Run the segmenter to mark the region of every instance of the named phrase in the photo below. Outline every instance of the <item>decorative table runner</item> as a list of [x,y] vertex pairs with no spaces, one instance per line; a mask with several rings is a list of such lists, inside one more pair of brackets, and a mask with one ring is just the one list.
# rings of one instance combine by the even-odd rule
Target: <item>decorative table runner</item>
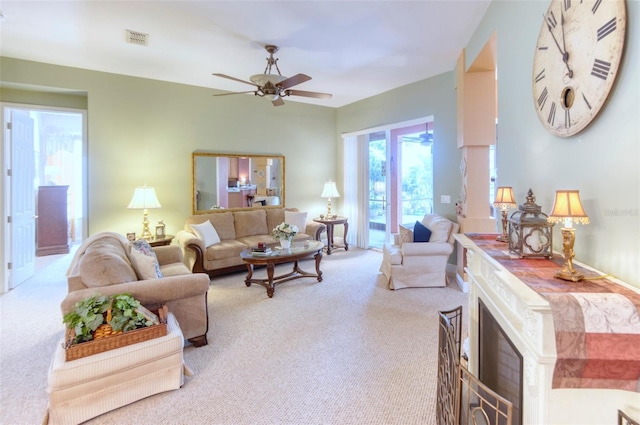
[[[520,258],[509,253],[507,244],[498,242],[495,234],[466,233],[468,238],[511,273],[549,302],[552,309],[556,336],[557,360],[554,371],[552,388],[608,388],[640,392],[640,294],[608,279],[586,280],[574,283],[552,277],[556,270],[562,267],[564,258],[556,254],[551,259],[529,258]],[[597,276],[594,272],[574,264],[574,268],[588,278]]]

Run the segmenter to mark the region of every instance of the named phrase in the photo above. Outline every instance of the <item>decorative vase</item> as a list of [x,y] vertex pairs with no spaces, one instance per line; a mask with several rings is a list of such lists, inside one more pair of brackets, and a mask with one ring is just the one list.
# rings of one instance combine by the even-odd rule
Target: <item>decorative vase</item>
[[290,249],[291,241],[291,240],[281,238],[280,240],[280,244],[283,249]]

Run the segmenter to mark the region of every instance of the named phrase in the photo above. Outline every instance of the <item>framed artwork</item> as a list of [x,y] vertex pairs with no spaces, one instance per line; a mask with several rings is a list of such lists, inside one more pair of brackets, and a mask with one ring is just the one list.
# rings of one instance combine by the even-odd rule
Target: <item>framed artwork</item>
[[132,242],[135,241],[136,237],[135,233],[133,232],[131,232],[126,234],[128,240]]
[[275,188],[267,188],[266,190],[267,196],[277,196],[277,189]]

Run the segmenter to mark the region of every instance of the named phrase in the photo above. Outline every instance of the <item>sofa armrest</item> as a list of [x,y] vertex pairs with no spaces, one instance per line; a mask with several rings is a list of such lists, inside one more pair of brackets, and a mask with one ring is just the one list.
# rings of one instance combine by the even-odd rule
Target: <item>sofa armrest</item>
[[159,279],[150,279],[130,282],[99,287],[94,287],[70,292],[61,303],[61,310],[63,315],[70,311],[72,311],[76,303],[86,298],[93,296],[97,293],[107,296],[124,293],[129,293],[143,305],[147,305],[160,304],[169,301],[188,298],[205,294],[208,290],[210,281],[207,275],[200,274],[191,274],[187,275],[172,276]]
[[182,246],[185,262],[189,268],[194,273],[208,273],[204,266],[204,260],[205,248],[204,241],[192,233],[185,230],[180,230],[176,236],[180,245]]
[[315,240],[321,240],[321,235],[326,229],[326,224],[320,223],[314,221],[306,222],[305,233],[310,236]]
[[193,233],[189,232],[185,230],[181,230],[177,232],[176,238],[178,242],[183,249],[190,245],[198,245],[203,252],[205,248],[203,240]]
[[157,258],[159,264],[162,265],[177,263],[183,263],[183,255],[182,250],[179,246],[171,245],[168,246],[161,246],[152,248]]
[[436,255],[450,255],[453,251],[453,245],[446,242],[436,242],[432,243],[428,242],[411,242],[409,243],[403,243],[401,247],[403,256],[413,256]]

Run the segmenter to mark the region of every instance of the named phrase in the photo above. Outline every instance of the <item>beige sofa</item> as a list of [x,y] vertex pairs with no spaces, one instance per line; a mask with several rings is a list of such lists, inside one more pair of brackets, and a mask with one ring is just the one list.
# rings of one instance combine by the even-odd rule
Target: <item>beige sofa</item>
[[178,321],[184,337],[196,346],[207,345],[206,335],[208,328],[207,293],[210,281],[207,277],[201,274],[192,274],[183,261],[182,249],[177,246],[163,246],[153,248],[162,277],[138,279],[139,267],[135,258],[132,264],[131,245],[124,236],[110,232],[105,232],[94,235],[86,240],[76,253],[68,272],[68,293],[61,305],[62,314],[72,311],[76,303],[97,293],[108,296],[123,293],[129,293],[147,307],[153,309],[165,303]]
[[[246,270],[246,266],[240,258],[240,253],[248,247],[256,246],[258,242],[275,243],[275,239],[271,235],[272,229],[281,223],[285,222],[285,211],[288,211],[287,216],[296,215],[298,220],[305,215],[292,208],[262,208],[260,209],[227,211],[219,210],[206,214],[191,215],[187,217],[184,229],[177,233],[176,238],[183,249],[185,261],[194,273],[206,273],[211,277],[235,271]],[[298,225],[299,233],[295,236],[294,241],[314,239],[318,240],[327,227],[323,224],[304,219],[302,224],[290,223]],[[205,246],[203,239],[199,238],[190,225],[195,224],[200,224],[208,220],[213,225],[221,241],[209,246]]]
[[446,287],[446,268],[449,257],[453,251],[455,241],[453,235],[459,231],[459,225],[437,214],[426,214],[421,222],[425,226],[431,231],[429,242],[413,242],[413,226],[400,225],[400,233],[394,235],[394,244],[384,244],[383,251],[383,259],[380,270],[387,279],[389,289],[400,289],[410,287]]

